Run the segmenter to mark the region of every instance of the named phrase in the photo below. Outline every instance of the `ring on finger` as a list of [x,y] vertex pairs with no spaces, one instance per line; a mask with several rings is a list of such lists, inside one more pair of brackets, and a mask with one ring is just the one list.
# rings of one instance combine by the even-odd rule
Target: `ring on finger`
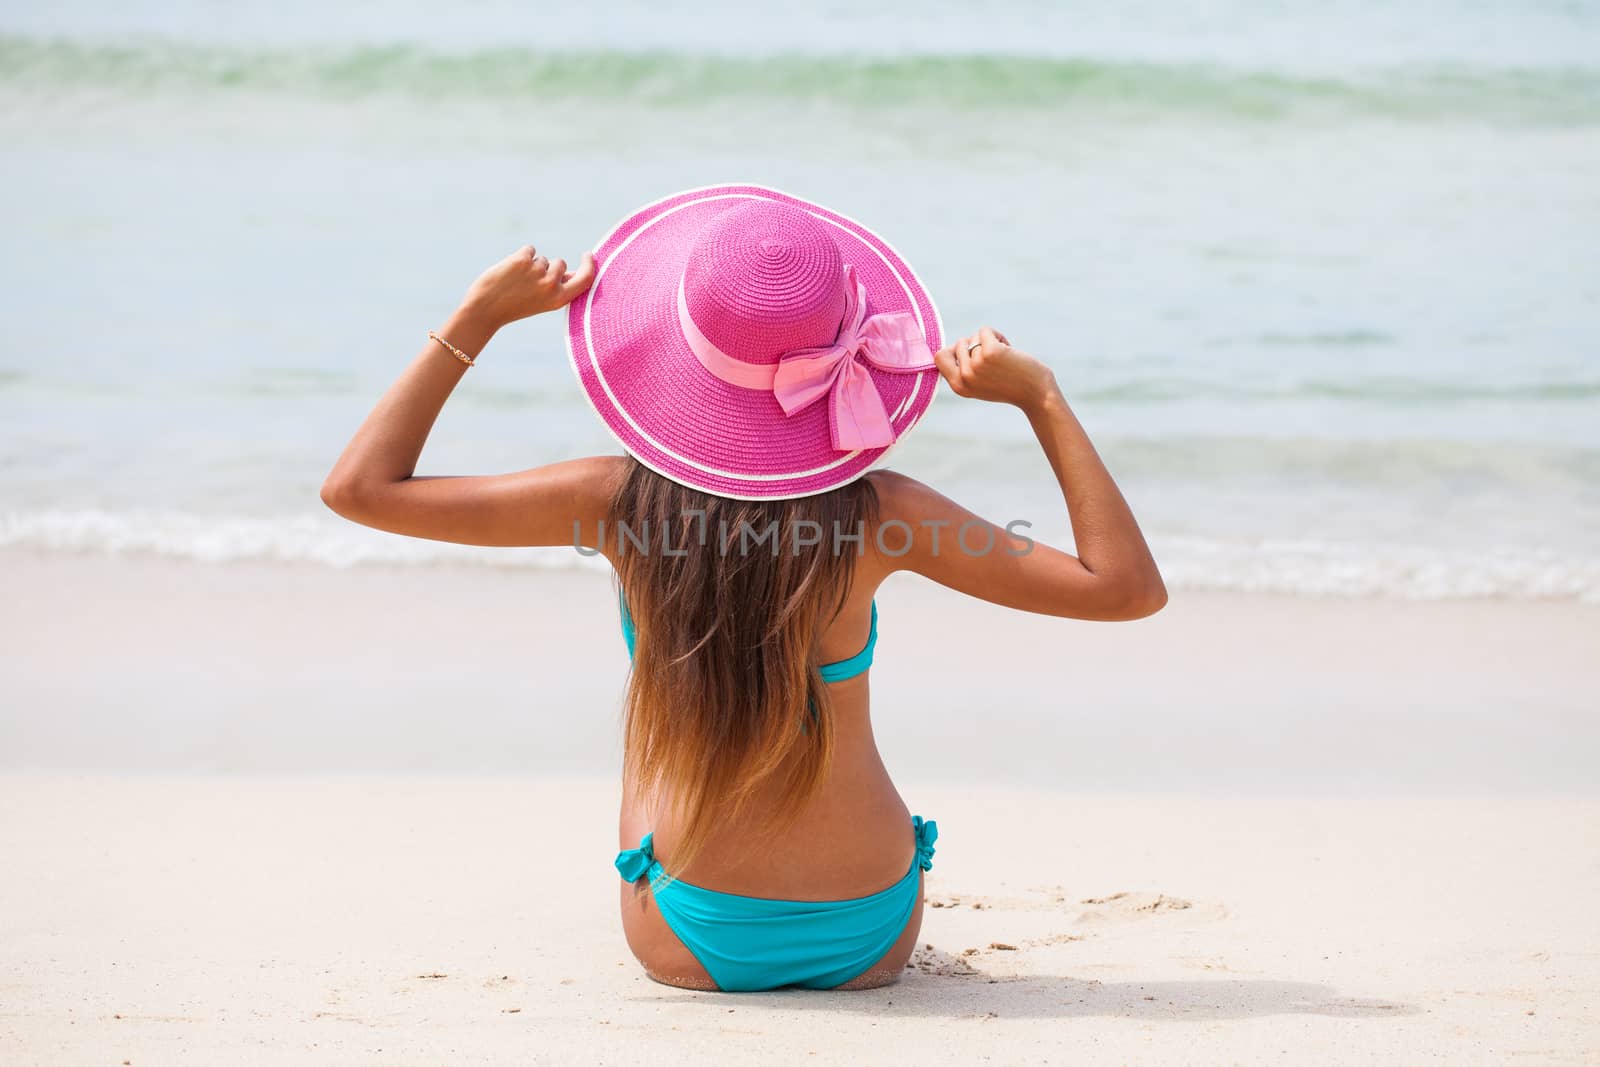
[[966,351],[969,356],[974,349],[982,347],[983,341],[978,341],[966,346]]

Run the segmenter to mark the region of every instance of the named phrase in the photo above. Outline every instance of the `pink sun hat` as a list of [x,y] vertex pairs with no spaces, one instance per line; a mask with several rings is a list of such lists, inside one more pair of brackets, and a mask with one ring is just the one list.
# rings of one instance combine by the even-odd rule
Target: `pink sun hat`
[[568,348],[580,385],[595,410],[626,451],[651,470],[696,489],[734,499],[794,498],[826,492],[859,478],[915,425],[933,399],[939,376],[932,357],[940,345],[941,327],[933,300],[899,254],[876,233],[837,212],[773,189],[752,185],[723,185],[680,192],[635,211],[615,227],[597,246],[598,275],[591,287],[568,306]]

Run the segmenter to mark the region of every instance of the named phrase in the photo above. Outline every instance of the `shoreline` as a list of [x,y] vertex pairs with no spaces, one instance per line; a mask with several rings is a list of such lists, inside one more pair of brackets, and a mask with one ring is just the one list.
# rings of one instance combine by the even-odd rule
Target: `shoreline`
[[[1600,668],[1591,657],[1594,609],[1573,603],[1381,601],[1226,593],[1176,593],[1163,613],[1134,623],[1087,623],[1014,613],[901,574],[879,590],[880,639],[873,671],[874,729],[890,772],[904,781],[965,781],[1101,791],[1272,794],[1595,794],[1600,726],[1592,712]],[[0,553],[0,580],[12,594],[0,620],[0,683],[12,698],[0,704],[0,771],[499,775],[600,774],[620,766],[619,702],[627,665],[607,572],[197,562]]]

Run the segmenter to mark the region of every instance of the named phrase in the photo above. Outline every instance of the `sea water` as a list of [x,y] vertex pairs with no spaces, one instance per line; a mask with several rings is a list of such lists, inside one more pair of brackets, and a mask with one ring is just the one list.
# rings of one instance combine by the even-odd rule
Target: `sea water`
[[[948,337],[991,324],[1048,362],[1133,506],[1172,586],[1394,596],[1600,599],[1600,4],[1589,2],[1030,2],[779,5],[640,2],[557,9],[484,0],[450,5],[275,2],[123,4],[78,1],[0,10],[0,489],[0,545],[43,551],[521,567],[581,565],[573,550],[483,550],[397,538],[340,521],[318,501],[319,484],[359,422],[480,270],[526,241],[573,261],[634,207],[684,188],[739,180],[779,186],[866,222],[904,253],[933,292]],[[505,329],[446,404],[417,468],[421,474],[491,473],[615,448],[575,387],[557,315]],[[889,461],[998,522],[1030,521],[1037,536],[1069,544],[1065,508],[1020,414],[944,394]]]

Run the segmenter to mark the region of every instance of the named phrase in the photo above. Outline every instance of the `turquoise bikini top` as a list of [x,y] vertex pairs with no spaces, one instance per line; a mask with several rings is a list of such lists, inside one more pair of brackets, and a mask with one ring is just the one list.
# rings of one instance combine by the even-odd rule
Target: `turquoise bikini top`
[[[871,605],[871,625],[865,646],[854,656],[838,662],[820,665],[819,672],[824,683],[831,683],[846,680],[866,672],[872,664],[877,634],[877,617],[875,599]],[[631,658],[634,651],[636,637],[634,624],[625,601],[619,594],[619,604],[622,632]]]

